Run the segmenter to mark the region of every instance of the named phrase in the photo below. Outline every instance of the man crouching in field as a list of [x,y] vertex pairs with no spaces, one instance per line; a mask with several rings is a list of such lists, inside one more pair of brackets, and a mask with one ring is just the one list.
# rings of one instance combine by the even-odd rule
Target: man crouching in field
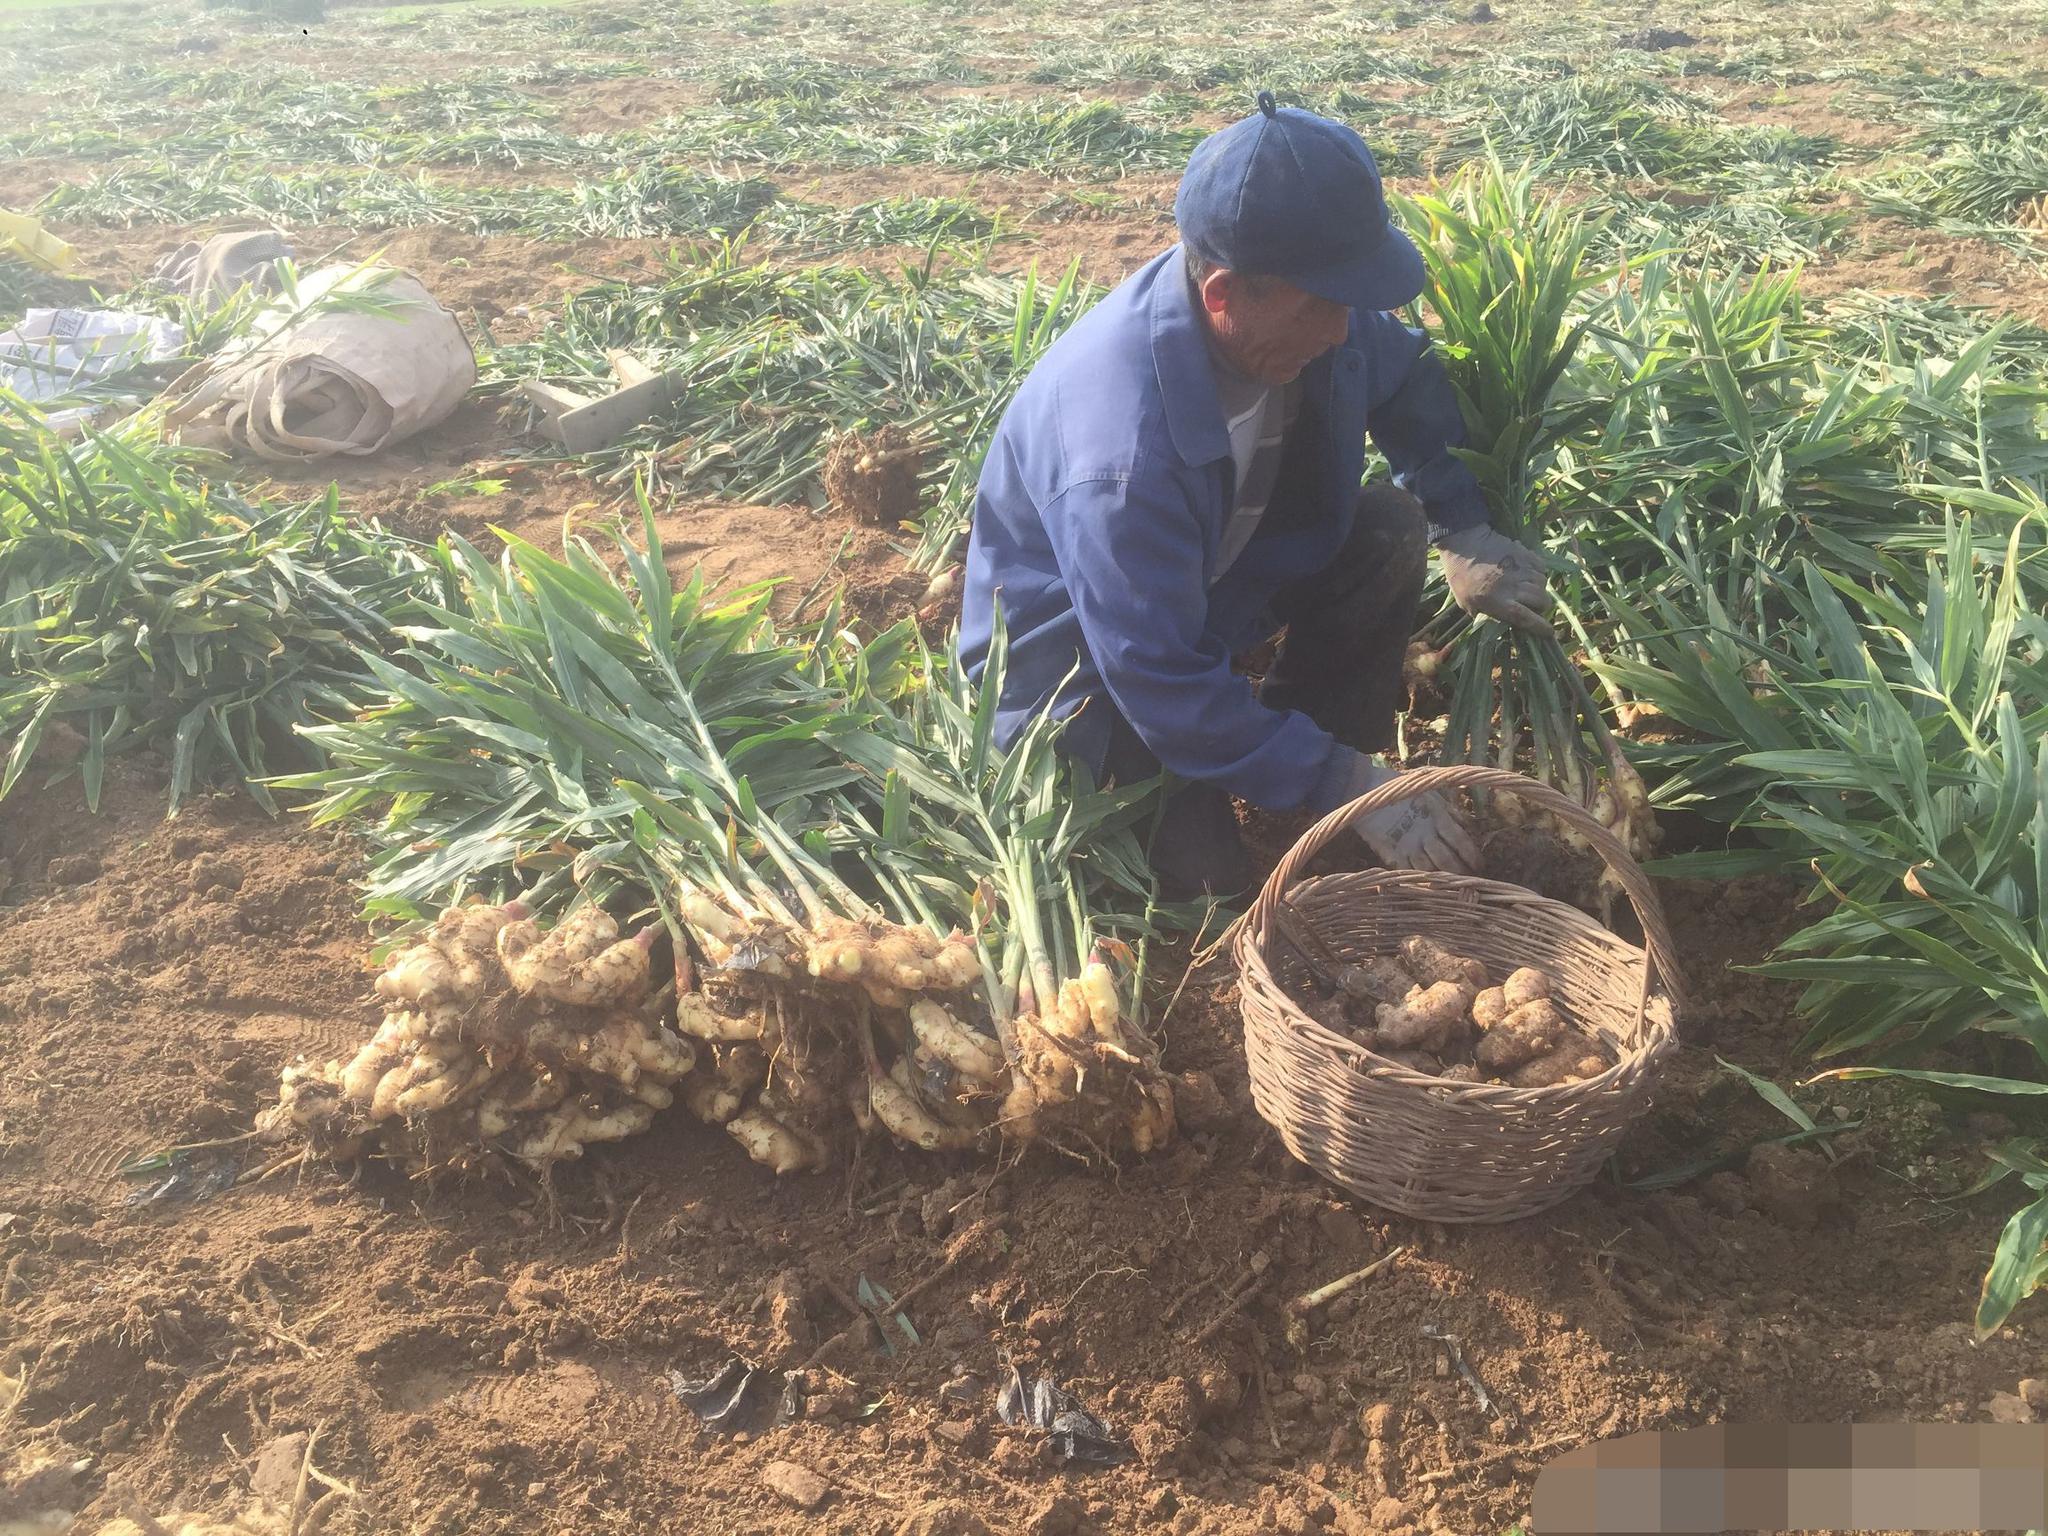
[[[1415,300],[1424,281],[1420,253],[1390,222],[1375,161],[1355,132],[1260,94],[1258,113],[1211,136],[1193,152],[1174,205],[1181,242],[1128,278],[1047,352],[1001,420],[980,478],[966,569],[961,651],[976,677],[986,660],[998,601],[1010,641],[998,720],[1005,741],[1049,703],[1069,722],[1064,742],[1105,781],[1130,782],[1167,769],[1184,781],[1165,810],[1151,858],[1170,897],[1239,892],[1251,873],[1230,797],[1275,810],[1334,810],[1396,773],[1370,755],[1391,748],[1405,655],[1433,542],[1461,607],[1537,628],[1547,599],[1538,557],[1490,526],[1478,483],[1449,449],[1465,441],[1458,403],[1426,337],[1388,313]],[[1449,803],[1427,794],[1361,819],[1355,829],[1385,864],[1463,871],[1477,854]],[[1256,693],[1230,660],[1285,625],[1285,641]],[[1361,485],[1368,433],[1393,469],[1393,484]]]

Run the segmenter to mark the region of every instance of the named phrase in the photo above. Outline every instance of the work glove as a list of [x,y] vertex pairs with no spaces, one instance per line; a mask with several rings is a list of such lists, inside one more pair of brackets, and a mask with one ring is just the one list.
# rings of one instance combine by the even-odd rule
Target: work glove
[[[1445,796],[1432,792],[1408,798],[1384,809],[1354,817],[1350,827],[1387,867],[1472,874],[1480,865],[1480,850]],[[1397,777],[1400,771],[1339,745],[1312,796],[1312,807],[1325,811],[1345,805]]]
[[1354,819],[1353,829],[1387,867],[1471,874],[1479,867],[1480,851],[1450,803],[1440,793],[1428,792]]
[[1455,601],[1466,613],[1490,616],[1521,630],[1546,631],[1551,627],[1544,615],[1549,602],[1542,559],[1526,546],[1483,523],[1453,532],[1439,543],[1442,568]]

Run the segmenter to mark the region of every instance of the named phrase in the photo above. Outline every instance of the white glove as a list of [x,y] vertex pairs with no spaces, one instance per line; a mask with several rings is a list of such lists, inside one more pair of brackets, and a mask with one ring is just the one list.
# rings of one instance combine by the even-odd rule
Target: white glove
[[1526,546],[1483,523],[1450,534],[1439,545],[1442,568],[1455,601],[1466,613],[1488,615],[1521,630],[1543,631],[1551,627],[1544,615],[1549,603],[1542,558]]
[[[1480,866],[1479,850],[1447,799],[1433,791],[1401,801],[1382,810],[1353,817],[1351,828],[1387,867],[1472,873]],[[1310,803],[1316,807],[1340,808],[1399,776],[1399,770],[1339,745]]]
[[1480,866],[1480,851],[1458,815],[1441,795],[1431,791],[1397,803],[1380,811],[1361,815],[1353,821],[1353,829],[1388,867],[1470,874]]

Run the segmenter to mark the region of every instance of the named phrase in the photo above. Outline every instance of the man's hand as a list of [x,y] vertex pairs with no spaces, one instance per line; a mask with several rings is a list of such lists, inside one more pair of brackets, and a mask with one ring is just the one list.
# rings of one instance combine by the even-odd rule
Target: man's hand
[[1520,630],[1545,631],[1551,627],[1545,615],[1549,602],[1543,563],[1534,551],[1483,523],[1451,534],[1439,543],[1444,572],[1454,599],[1466,613],[1489,615]]
[[[1388,867],[1473,873],[1479,865],[1479,850],[1449,802],[1440,794],[1424,792],[1378,811],[1355,816],[1349,826]],[[1346,807],[1373,790],[1399,777],[1401,771],[1339,744],[1310,803],[1314,809],[1333,811]]]
[[1388,867],[1470,874],[1479,867],[1480,851],[1455,811],[1442,796],[1433,792],[1414,797],[1353,821],[1353,829]]

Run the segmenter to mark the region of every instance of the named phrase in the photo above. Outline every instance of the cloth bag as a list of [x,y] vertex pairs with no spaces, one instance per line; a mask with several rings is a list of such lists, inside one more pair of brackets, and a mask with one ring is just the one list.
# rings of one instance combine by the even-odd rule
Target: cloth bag
[[151,275],[157,283],[215,307],[247,284],[260,294],[275,294],[281,285],[275,264],[292,258],[294,252],[281,233],[272,229],[219,234],[202,243],[188,241],[159,262]]
[[457,320],[411,274],[383,266],[336,266],[319,269],[298,283],[296,303],[282,298],[266,310],[241,342],[183,375],[167,391],[166,433],[185,444],[253,454],[272,461],[306,461],[337,454],[369,456],[447,419],[476,379],[475,355]]

